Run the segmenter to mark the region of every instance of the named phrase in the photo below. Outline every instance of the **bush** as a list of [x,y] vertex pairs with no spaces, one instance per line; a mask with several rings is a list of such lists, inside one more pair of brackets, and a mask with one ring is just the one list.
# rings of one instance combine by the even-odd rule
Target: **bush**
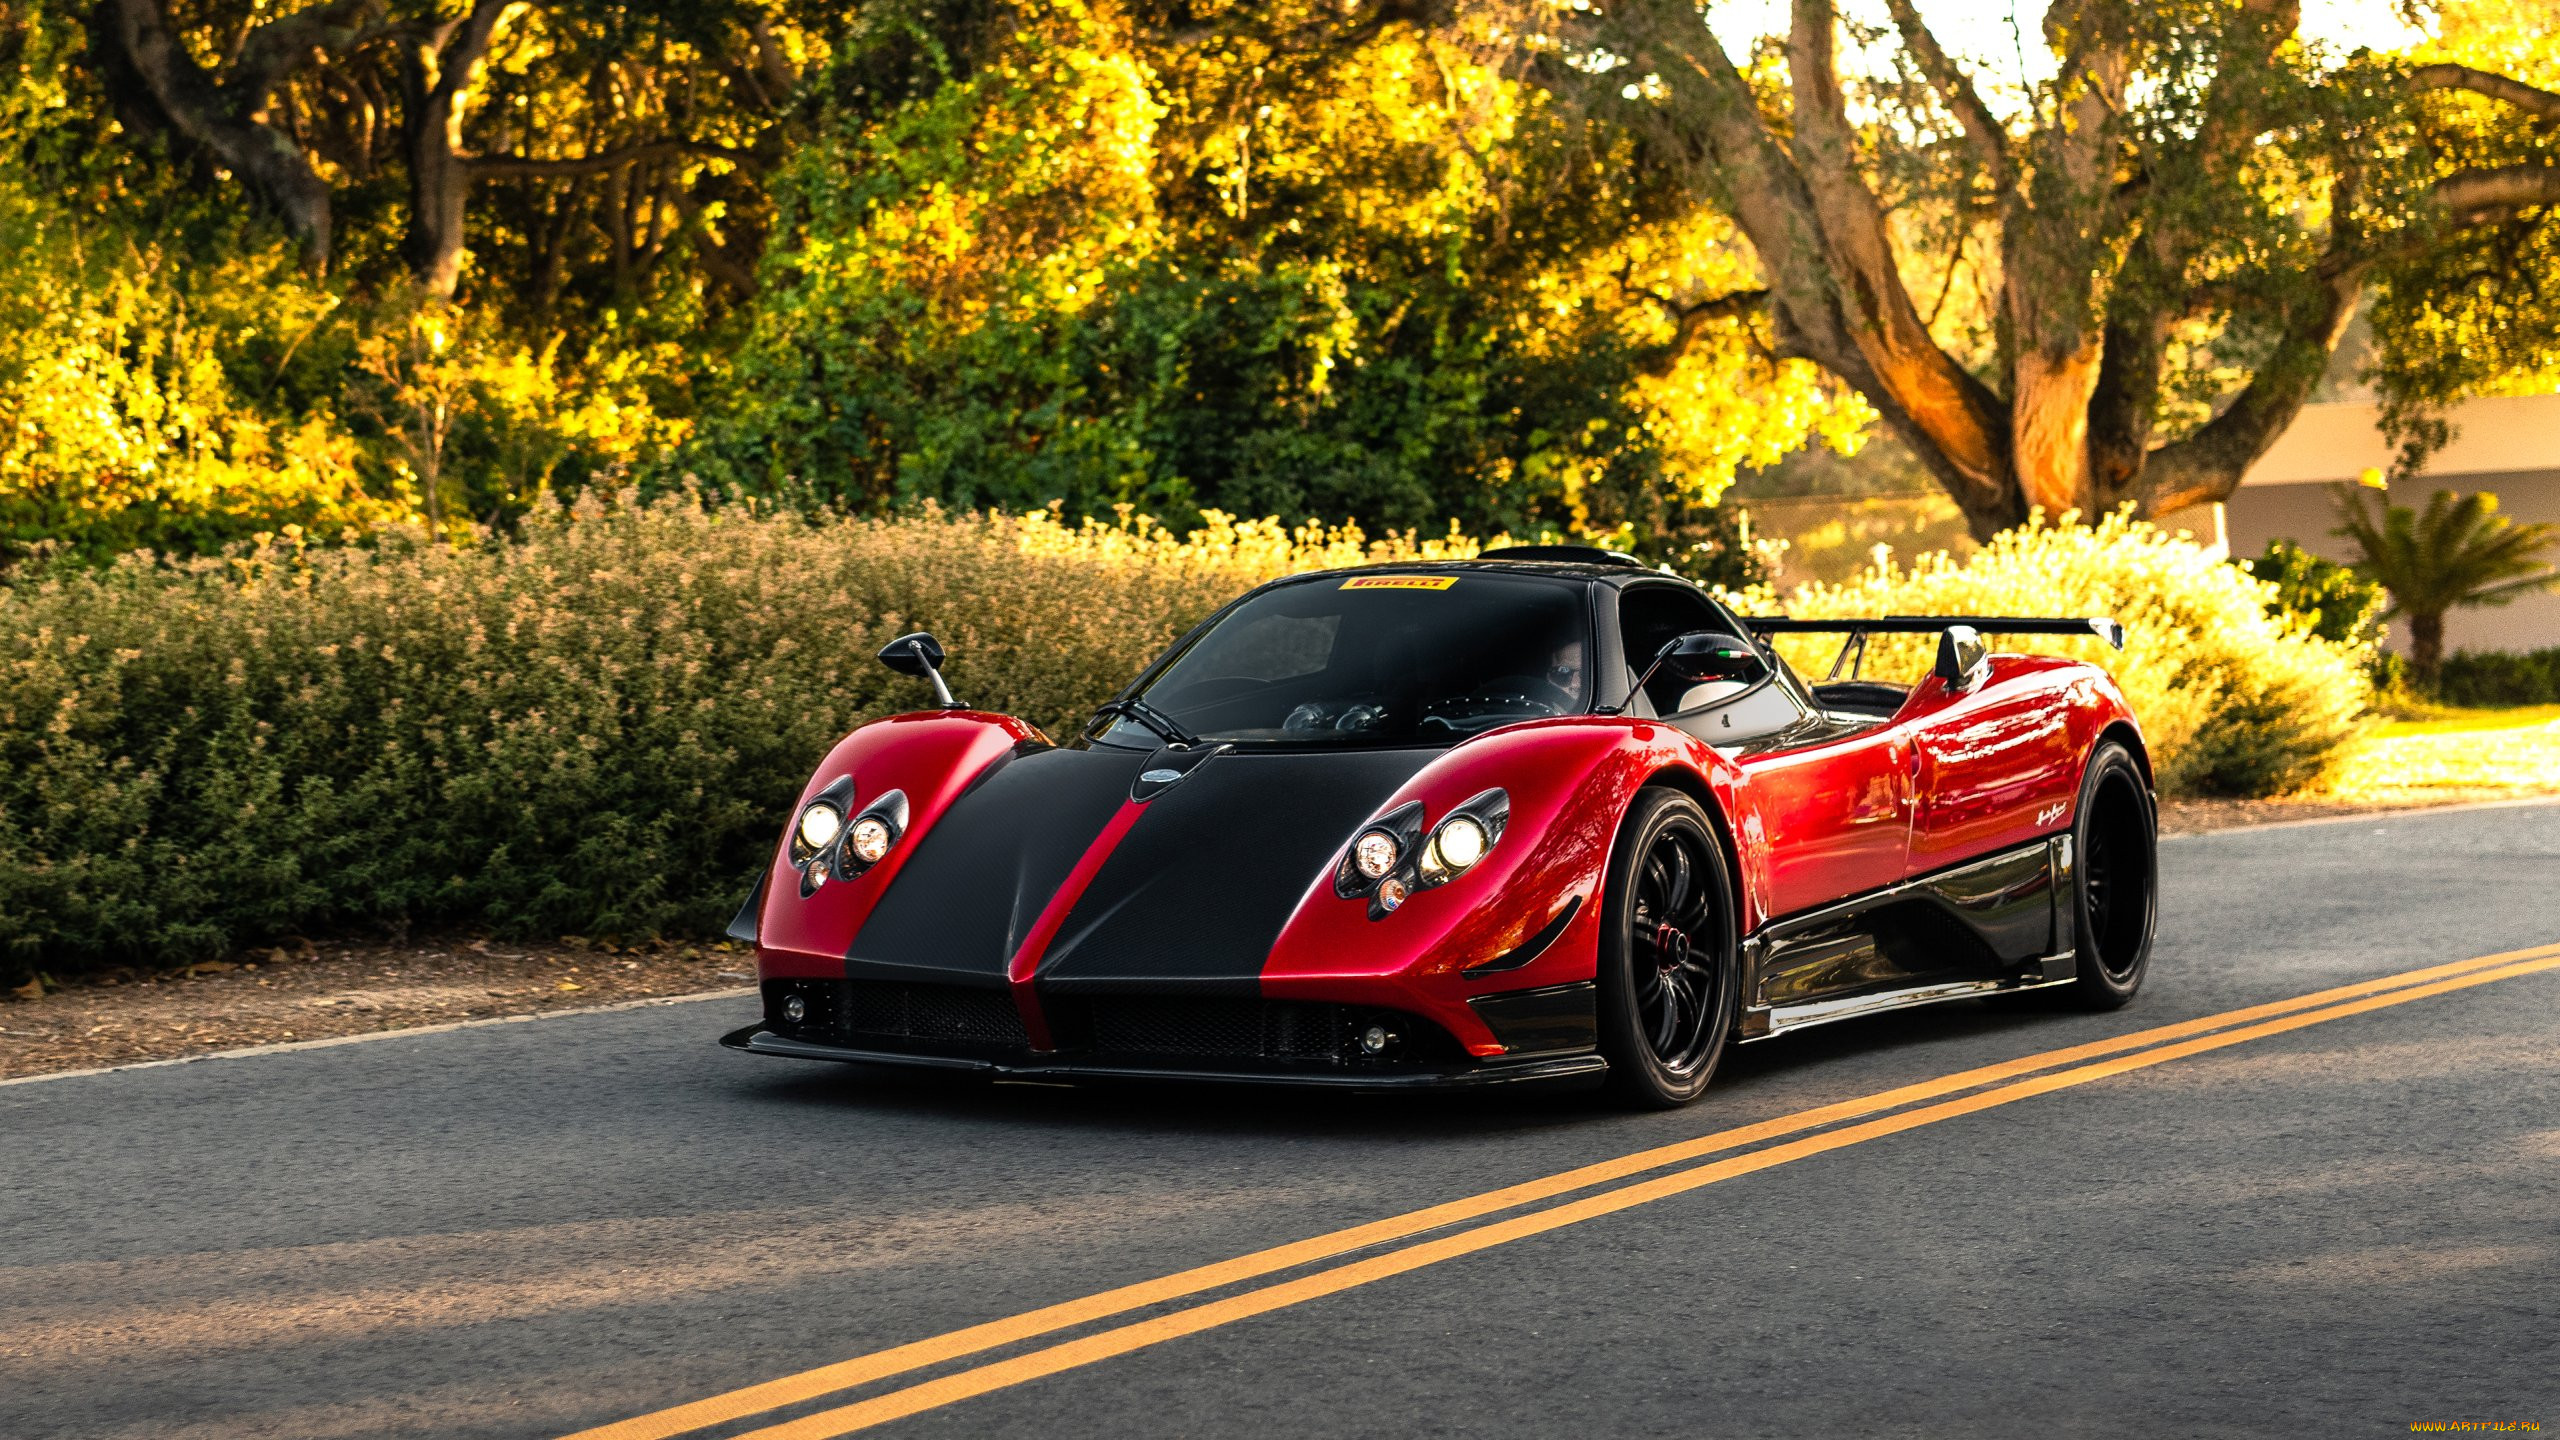
[[950,645],[949,678],[961,698],[1061,731],[1113,691],[1184,628],[1248,584],[1290,569],[1449,549],[1221,520],[1188,544],[1137,525],[1070,527],[1054,519],[810,521],[669,501],[645,507],[589,502],[535,513],[514,541],[457,549],[394,536],[376,549],[301,549],[291,540],[230,559],[167,563],[143,556],[0,587],[0,970],[184,961],[322,927],[469,924],[521,935],[636,935],[717,928],[744,894],[808,768],[836,737],[869,718],[917,706],[924,691],[870,658],[894,634],[929,627]]
[[2335,643],[2368,644],[2378,638],[2380,618],[2390,604],[2386,590],[2349,566],[2319,556],[2286,539],[2274,539],[2259,558],[2233,562],[2275,588],[2267,613],[2278,618],[2298,617],[2302,627],[2318,637]]
[[[1382,559],[1473,555],[1475,543],[1227,520],[1180,539],[1142,521],[1068,523],[1048,511],[1021,517],[851,520],[594,499],[535,511],[513,539],[457,549],[397,534],[373,548],[303,548],[295,537],[223,560],[163,561],[132,555],[101,571],[61,569],[0,588],[0,971],[191,960],[322,928],[468,924],[519,935],[639,936],[716,928],[747,889],[810,765],[836,737],[869,718],[917,706],[924,691],[870,658],[894,634],[929,627],[950,645],[949,679],[961,698],[1063,733],[1192,622],[1251,584],[1290,571]],[[2307,781],[2347,735],[2364,698],[2357,653],[2267,617],[2267,586],[2147,527],[2114,520],[2095,530],[2043,527],[2012,532],[1961,567],[1941,558],[1798,594],[1790,609],[1813,616],[1942,610],[2117,615],[2132,632],[2126,652],[2062,642],[2114,669],[2145,723],[2165,787],[2259,793]],[[1925,645],[1879,645],[1871,668],[1925,668]]]
[[[2371,644],[2321,639],[2302,617],[2269,612],[2277,588],[2147,524],[2114,515],[2095,527],[2038,523],[2006,532],[1961,566],[1942,555],[1924,556],[1908,571],[1889,562],[1841,584],[1807,586],[1784,602],[1786,613],[1809,617],[1927,613],[2110,616],[2125,623],[2129,640],[2120,654],[2097,640],[2010,639],[1995,644],[2067,654],[2101,663],[2114,674],[2145,730],[2160,786],[2170,793],[2263,795],[2295,790],[2317,778],[2355,734],[2371,693],[2365,675]],[[1932,642],[1915,638],[1871,647],[1867,672],[1910,679],[1926,671]],[[1800,668],[1829,665],[1815,642],[1790,656]]]
[[2560,647],[2521,653],[2460,651],[2445,659],[2432,698],[2444,704],[2489,708],[2560,704]]

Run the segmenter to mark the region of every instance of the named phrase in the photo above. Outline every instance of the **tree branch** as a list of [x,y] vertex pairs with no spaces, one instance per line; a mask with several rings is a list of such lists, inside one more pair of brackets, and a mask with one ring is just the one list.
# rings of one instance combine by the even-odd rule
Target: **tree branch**
[[2506,76],[2452,63],[2439,63],[2419,67],[2410,74],[2412,88],[2421,92],[2450,89],[2469,92],[2502,102],[2544,119],[2560,119],[2560,94],[2544,90]]
[[2560,204],[2560,167],[2535,164],[2524,164],[2460,172],[2435,182],[2433,196],[2464,225],[2477,224],[2499,219],[2507,212],[2526,207]]
[[568,178],[599,173],[645,161],[686,156],[728,159],[743,164],[758,158],[753,151],[681,139],[665,139],[618,147],[591,156],[554,159],[501,156],[458,156],[476,178]]
[[1629,284],[1622,273],[1621,285],[1630,293],[1646,299],[1664,311],[1674,322],[1675,332],[1670,341],[1645,353],[1636,366],[1641,373],[1658,377],[1672,371],[1710,322],[1739,318],[1767,306],[1771,292],[1765,287],[1737,291],[1685,304],[1652,289]]
[[2189,436],[2153,452],[2144,474],[2145,513],[2154,515],[2228,498],[2245,474],[2294,420],[2326,371],[2328,361],[2355,310],[2370,261],[2336,250],[2318,267],[2319,294],[2291,315],[2275,351],[2224,412]]
[[477,0],[449,37],[439,37],[436,47],[438,74],[428,98],[431,104],[450,105],[458,118],[460,111],[457,96],[474,81],[492,43],[499,23],[518,0]]
[[[119,104],[202,147],[239,176],[301,242],[306,266],[325,270],[331,254],[332,211],[330,190],[293,139],[264,120],[265,91],[251,95],[261,74],[279,77],[290,47],[262,46],[255,32],[242,40],[242,55],[273,48],[276,59],[262,57],[240,85],[226,85],[199,66],[175,32],[161,0],[102,0],[86,19],[104,73],[119,92]],[[294,26],[299,15],[269,24],[290,26],[287,35],[316,33],[316,25]]]
[[350,51],[370,37],[382,14],[382,0],[336,0],[327,4],[289,14],[251,28],[242,39],[237,60],[223,71],[221,85],[243,112],[262,110],[279,85],[329,52]]
[[1883,212],[1860,169],[1835,59],[1837,19],[1831,0],[1794,0],[1788,57],[1794,128],[1792,152],[1814,204],[1831,265],[1847,282],[1843,297],[1854,338],[1878,379],[1933,444],[1964,470],[1988,480],[2006,469],[1995,398],[1938,347],[1921,318],[1905,284],[1886,231]]
[[1957,120],[1965,140],[1978,162],[2004,190],[2015,182],[2014,166],[2008,151],[2008,134],[1986,105],[1970,77],[1950,59],[1909,0],[1888,0],[1888,8],[1905,44],[1921,68],[1923,74]]

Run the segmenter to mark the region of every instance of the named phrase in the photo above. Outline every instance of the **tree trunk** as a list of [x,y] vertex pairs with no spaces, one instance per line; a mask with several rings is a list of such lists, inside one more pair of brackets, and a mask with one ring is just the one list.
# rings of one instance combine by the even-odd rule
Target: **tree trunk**
[[2025,505],[2057,520],[2068,512],[2093,520],[2096,507],[2089,465],[2089,409],[2101,370],[2099,347],[2093,343],[2075,352],[2055,356],[2036,346],[2023,350],[2013,367],[2012,454],[2016,481]]
[[470,178],[469,163],[458,151],[461,110],[450,94],[419,96],[414,86],[405,140],[409,179],[410,207],[403,254],[419,287],[437,299],[450,299],[457,289],[465,244],[465,216]]
[[2410,613],[2408,617],[2411,636],[2410,668],[2413,680],[2422,692],[2431,693],[2439,676],[2443,655],[2444,631],[2444,613],[2439,611],[2430,613]]
[[465,216],[475,161],[461,150],[463,125],[472,91],[510,0],[476,0],[468,14],[412,44],[402,58],[404,142],[409,174],[410,208],[403,249],[413,277],[422,290],[439,299],[450,299],[457,288],[465,246]]
[[87,18],[96,62],[122,113],[198,145],[239,178],[300,243],[306,268],[324,271],[332,254],[332,206],[330,189],[291,138],[265,121],[271,95],[294,71],[323,49],[352,44],[377,10],[377,0],[345,0],[289,15],[249,30],[235,50],[237,58],[218,75],[198,64],[174,31],[160,0],[102,0]]

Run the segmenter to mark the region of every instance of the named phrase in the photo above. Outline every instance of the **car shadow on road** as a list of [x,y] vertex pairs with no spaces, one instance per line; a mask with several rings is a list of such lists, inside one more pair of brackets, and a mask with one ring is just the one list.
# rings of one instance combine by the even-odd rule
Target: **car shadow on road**
[[[2052,1048],[2055,1030],[2087,1017],[1955,1002],[1910,1012],[1849,1020],[1728,1050],[1709,1095],[1697,1105],[1671,1114],[1621,1109],[1593,1084],[1523,1086],[1437,1092],[1326,1090],[1177,1080],[1028,1082],[860,1065],[795,1064],[745,1081],[742,1088],[764,1100],[924,1119],[937,1118],[1075,1131],[1411,1141],[1531,1133],[1582,1128],[1698,1131],[1699,1121],[1745,1123],[2001,1058]],[[1912,1062],[1916,1051],[1955,1051],[1950,1060]]]

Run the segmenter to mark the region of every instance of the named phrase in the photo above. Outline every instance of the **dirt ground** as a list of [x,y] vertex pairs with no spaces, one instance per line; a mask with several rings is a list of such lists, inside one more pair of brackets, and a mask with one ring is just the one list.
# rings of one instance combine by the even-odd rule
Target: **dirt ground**
[[[317,1039],[735,988],[753,983],[753,956],[731,943],[615,947],[571,942],[527,945],[466,937],[421,943],[323,942],[255,952],[177,972],[124,972],[53,988],[0,994],[0,1079],[190,1056],[254,1045]],[[2264,800],[2186,800],[2163,802],[2161,833],[2176,835],[2273,822],[2390,813],[2382,808]]]
[[731,988],[753,983],[753,957],[728,943],[632,947],[500,942],[466,937],[451,941],[403,944],[326,942],[256,952],[175,972],[127,972],[74,983],[33,997],[22,990],[0,1001],[0,1078],[180,1057],[261,1044],[300,1041]]
[[2161,835],[2193,834],[2236,827],[2387,814],[2452,804],[2508,802],[2518,798],[2506,790],[2486,790],[2475,793],[2454,791],[2436,796],[2433,804],[2362,805],[2324,802],[2316,800],[2210,799],[2165,800],[2160,804],[2159,825]]

